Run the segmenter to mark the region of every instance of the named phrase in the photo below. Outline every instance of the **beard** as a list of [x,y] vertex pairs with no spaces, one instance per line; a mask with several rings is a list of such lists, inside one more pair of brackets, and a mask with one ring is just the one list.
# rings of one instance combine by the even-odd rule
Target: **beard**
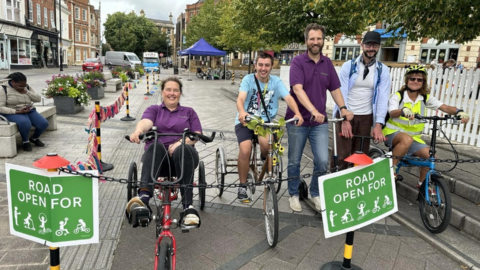
[[[318,44],[320,45],[312,45],[308,47],[308,52],[312,54],[313,55],[317,55],[321,53],[323,48],[323,44]],[[315,50],[319,49],[318,50],[318,51]]]
[[[364,53],[363,53],[365,57],[369,59],[373,59],[376,58],[376,57],[378,53],[378,51],[364,51]],[[368,53],[371,52],[369,53],[374,52],[373,56],[369,56]]]

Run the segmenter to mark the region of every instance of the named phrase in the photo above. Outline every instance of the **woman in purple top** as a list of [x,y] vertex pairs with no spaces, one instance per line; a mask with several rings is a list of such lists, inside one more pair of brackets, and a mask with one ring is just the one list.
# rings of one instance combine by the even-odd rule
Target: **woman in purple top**
[[[170,77],[163,80],[161,86],[161,95],[163,101],[161,105],[153,105],[147,108],[130,137],[130,142],[140,143],[139,135],[148,131],[155,125],[159,133],[182,133],[185,128],[198,133],[202,133],[202,128],[198,117],[196,113],[192,108],[181,106],[179,102],[182,91],[182,83],[175,77]],[[186,137],[185,145],[181,143],[183,137],[179,136],[159,136],[156,152],[155,165],[156,177],[163,176],[179,176],[183,170],[183,179],[179,184],[192,184],[195,169],[199,163],[199,157],[197,152],[194,147],[195,142]],[[143,163],[141,175],[141,182],[139,192],[139,197],[135,197],[130,200],[127,205],[127,212],[130,213],[130,209],[140,206],[148,206],[148,203],[153,193],[153,186],[146,183],[152,183],[151,172],[154,148],[153,141],[146,142],[145,152],[142,158]],[[198,225],[200,221],[198,214],[193,208],[192,203],[193,193],[192,188],[180,188],[184,211],[181,215],[180,220],[185,225]],[[185,146],[184,157],[182,155],[182,148]],[[183,157],[184,167],[181,167],[182,161]]]

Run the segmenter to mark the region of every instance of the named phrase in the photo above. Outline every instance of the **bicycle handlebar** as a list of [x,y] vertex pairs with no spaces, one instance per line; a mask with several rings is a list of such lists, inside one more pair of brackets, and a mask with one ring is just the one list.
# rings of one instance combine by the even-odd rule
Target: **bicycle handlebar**
[[346,116],[341,117],[343,118],[336,118],[328,119],[328,122],[333,122],[333,123],[337,122],[341,122],[346,120]]
[[[184,136],[182,135],[188,136],[194,142],[197,138],[206,143],[209,143],[213,141],[215,137],[216,133],[217,132],[212,132],[211,136],[209,137],[202,134],[191,131],[187,128],[186,128],[183,133],[161,133],[156,131],[156,129],[153,129],[145,133],[139,135],[139,139],[142,140],[145,138],[145,140],[150,140],[154,138],[154,136],[155,132],[158,136]],[[129,135],[125,135],[125,139],[129,141],[130,141],[130,137]]]
[[[279,124],[277,123],[262,123],[264,124],[260,124],[265,127],[269,127],[273,128],[275,127],[279,127]],[[295,125],[299,119],[296,117],[294,117],[290,119],[285,121],[285,124],[292,122],[295,122]],[[245,122],[248,123],[253,119],[251,117],[247,115],[245,118]]]
[[442,117],[440,116],[434,115],[436,116],[424,116],[417,114],[415,114],[414,118],[421,120],[432,120],[436,121],[453,120],[461,120],[460,116],[455,115],[451,115],[447,114]]

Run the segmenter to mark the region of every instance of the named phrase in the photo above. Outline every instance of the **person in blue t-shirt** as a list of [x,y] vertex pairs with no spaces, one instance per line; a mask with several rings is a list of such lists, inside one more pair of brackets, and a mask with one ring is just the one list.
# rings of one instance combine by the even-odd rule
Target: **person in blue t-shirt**
[[[273,65],[273,58],[269,53],[259,52],[256,59],[255,64],[256,73],[247,75],[243,79],[241,83],[237,100],[236,105],[238,111],[235,123],[235,131],[239,147],[239,153],[237,163],[240,182],[241,186],[238,190],[238,199],[243,200],[248,199],[246,188],[247,176],[249,168],[252,140],[254,136],[254,132],[246,127],[245,117],[251,115],[262,117],[264,121],[275,118],[278,110],[279,100],[281,97],[285,100],[288,106],[299,120],[296,126],[302,126],[303,119],[296,103],[279,77],[270,75]],[[268,155],[268,142],[267,138],[258,136],[261,151],[262,159]],[[262,104],[260,96],[261,94],[264,98],[266,110]],[[257,77],[260,89],[258,89],[255,79]]]

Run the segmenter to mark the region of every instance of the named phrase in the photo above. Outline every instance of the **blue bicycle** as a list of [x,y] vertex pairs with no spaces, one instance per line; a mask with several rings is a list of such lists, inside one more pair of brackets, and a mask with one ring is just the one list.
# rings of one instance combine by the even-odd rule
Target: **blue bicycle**
[[[401,167],[417,166],[429,168],[426,178],[420,187],[418,197],[420,214],[424,226],[432,233],[437,234],[443,232],[448,226],[450,222],[452,211],[452,203],[450,193],[447,185],[443,177],[439,171],[435,169],[436,137],[438,130],[442,131],[438,121],[452,121],[453,124],[458,124],[459,120],[457,116],[444,115],[443,117],[439,116],[425,116],[415,115],[415,118],[422,122],[432,121],[432,134],[429,153],[430,155],[429,159],[423,159],[411,156],[405,156],[397,165],[396,169],[397,177],[397,181],[402,181],[403,177],[398,173]],[[369,155],[372,159],[378,157],[385,155],[384,151],[375,147],[370,149]]]

